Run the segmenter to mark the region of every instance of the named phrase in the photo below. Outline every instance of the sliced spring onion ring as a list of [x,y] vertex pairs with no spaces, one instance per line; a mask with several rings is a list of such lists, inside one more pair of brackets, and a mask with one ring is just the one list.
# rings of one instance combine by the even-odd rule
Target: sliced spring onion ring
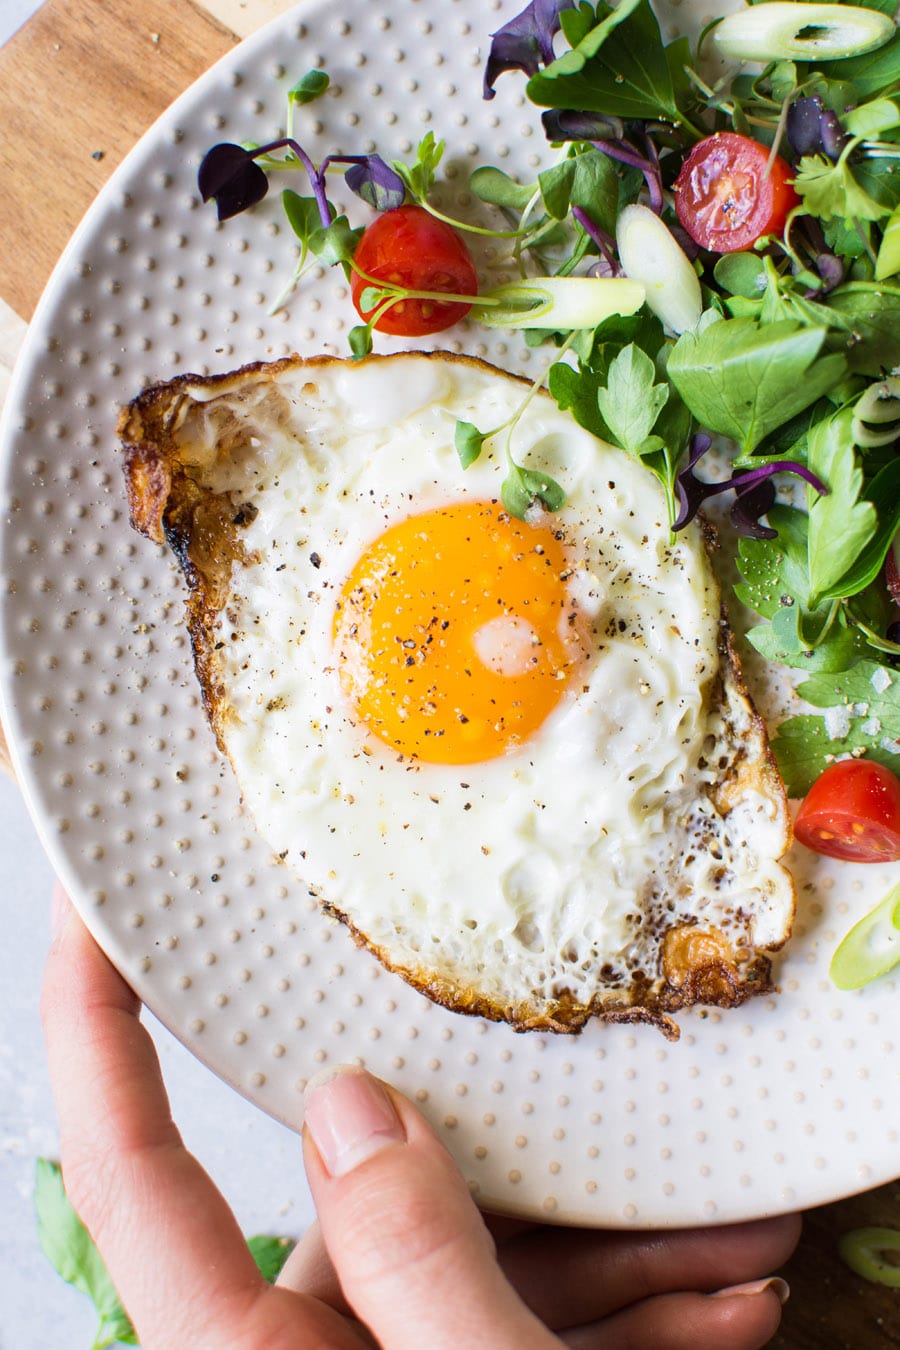
[[858,989],[890,971],[900,960],[900,884],[898,884],[878,905],[854,925],[842,940],[833,955],[830,966],[830,976],[837,988],[844,990]]
[[616,239],[621,264],[627,276],[646,287],[646,304],[673,333],[680,334],[695,327],[700,318],[703,306],[700,282],[694,267],[663,221],[649,207],[635,204],[625,207],[618,216]]
[[838,1247],[841,1257],[852,1270],[867,1280],[885,1285],[892,1288],[900,1288],[900,1265],[885,1259],[885,1253],[892,1252],[900,1253],[900,1229],[873,1226],[854,1230],[843,1235],[839,1241]]
[[[861,447],[872,447],[890,444],[900,436],[900,378],[891,376],[869,386],[862,395],[855,406],[852,423],[852,433],[855,444]],[[885,430],[874,430],[877,425],[886,426]]]
[[629,316],[639,310],[647,298],[644,286],[626,278],[551,277],[547,278],[529,278],[495,287],[479,298],[490,305],[478,310],[478,320],[488,327],[521,329],[550,329],[561,332],[592,328],[613,315]]
[[769,0],[725,17],[713,32],[713,40],[722,55],[741,61],[797,60],[802,61],[840,59],[869,52],[885,44],[896,30],[891,18],[877,10],[842,4],[795,3],[791,0]]

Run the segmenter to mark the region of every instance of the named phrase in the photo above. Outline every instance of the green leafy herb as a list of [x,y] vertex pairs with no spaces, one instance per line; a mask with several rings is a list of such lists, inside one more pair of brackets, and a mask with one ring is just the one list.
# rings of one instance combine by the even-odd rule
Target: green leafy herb
[[815,674],[798,686],[798,692],[805,701],[818,708],[839,710],[827,718],[813,714],[801,714],[785,720],[777,729],[772,746],[790,796],[803,796],[827,766],[839,757],[864,754],[900,774],[900,675],[873,661],[861,660],[844,672]]
[[515,212],[524,211],[531,201],[536,189],[534,184],[520,184],[500,169],[490,166],[481,166],[470,175],[469,186],[474,195],[484,202]]
[[482,433],[474,424],[460,419],[456,424],[455,433],[455,445],[462,468],[466,469],[479,458],[485,441],[492,433]]
[[539,502],[547,511],[553,512],[561,509],[565,501],[565,493],[561,486],[548,474],[517,465],[510,459],[508,473],[501,484],[501,500],[506,510],[515,517],[523,519],[535,502]]
[[569,51],[530,79],[527,88],[529,97],[539,106],[600,112],[625,118],[664,119],[673,123],[688,122],[684,106],[690,86],[682,69],[690,62],[689,45],[683,40],[673,44],[677,58],[671,61],[661,37],[659,26],[648,0],[625,0],[613,9],[601,4],[596,9],[601,21],[591,29],[573,51]]
[[436,170],[444,154],[445,144],[443,140],[436,141],[433,132],[429,131],[418,143],[416,161],[412,166],[408,166],[401,161],[393,161],[393,167],[405,184],[410,195],[416,203],[424,204],[434,184]]
[[869,195],[856,180],[844,154],[836,163],[819,154],[803,157],[794,180],[794,187],[811,213],[824,220],[837,218],[861,221],[876,221],[889,214],[889,209]]
[[651,437],[651,432],[669,396],[669,385],[656,383],[656,369],[652,360],[637,346],[629,344],[618,353],[610,365],[606,387],[598,390],[597,401],[612,440],[633,455],[638,457],[663,446],[659,436]]
[[810,328],[788,320],[762,324],[746,317],[710,323],[696,332],[685,332],[674,346],[667,367],[669,377],[700,424],[737,442],[743,453],[748,456],[768,434],[835,387],[847,367],[839,355],[820,356],[827,330]]
[[314,69],[306,73],[291,89],[288,94],[290,102],[297,105],[303,105],[313,102],[324,94],[330,86],[330,78],[326,72]]
[[877,516],[871,502],[859,500],[863,485],[863,475],[855,453],[852,434],[852,410],[846,409],[833,417],[823,420],[809,431],[807,465],[829,488],[828,494],[817,498],[810,506],[808,546],[810,597],[813,608],[820,600],[854,593],[854,588],[842,586],[841,579],[876,532]]

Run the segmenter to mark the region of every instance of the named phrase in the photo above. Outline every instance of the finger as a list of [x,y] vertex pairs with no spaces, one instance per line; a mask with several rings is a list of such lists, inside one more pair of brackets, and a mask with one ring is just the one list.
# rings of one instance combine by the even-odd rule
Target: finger
[[765,1277],[787,1260],[799,1239],[801,1220],[797,1214],[712,1229],[658,1231],[642,1233],[540,1228],[521,1235],[500,1246],[498,1259],[506,1275],[538,1317],[556,1330],[594,1321],[649,1296],[684,1290],[707,1292]]
[[365,1073],[347,1070],[313,1083],[307,1093],[304,1138],[307,1172],[326,1244],[349,1302],[377,1339],[395,1350],[457,1350],[460,1345],[489,1345],[494,1350],[558,1350],[559,1344],[525,1307],[499,1270],[492,1240],[456,1166],[416,1109],[407,1101]]
[[561,1341],[572,1350],[643,1350],[650,1345],[655,1350],[723,1350],[762,1350],[776,1333],[781,1318],[782,1298],[781,1281],[775,1281],[773,1286],[751,1293],[706,1296],[689,1293],[663,1295],[646,1301],[601,1322],[562,1333]]
[[351,1322],[356,1333],[364,1345],[377,1350],[377,1344],[367,1329],[360,1324],[345,1297],[336,1272],[324,1244],[319,1223],[315,1220],[292,1250],[276,1281],[278,1286],[305,1294],[332,1308]]
[[[139,1002],[97,947],[74,911],[69,912],[50,950],[42,997],[42,1012],[52,1083],[60,1121],[63,1174],[69,1196],[103,1255],[115,1285],[146,1347],[189,1348],[231,1344],[239,1328],[251,1328],[257,1344],[298,1344],[302,1328],[321,1332],[321,1345],[359,1347],[358,1338],[328,1339],[336,1314],[298,1303],[294,1295],[276,1296],[259,1273],[230,1208],[195,1158],[185,1150],[172,1118],[153,1042],[138,1020]],[[293,1340],[282,1339],[293,1326]]]

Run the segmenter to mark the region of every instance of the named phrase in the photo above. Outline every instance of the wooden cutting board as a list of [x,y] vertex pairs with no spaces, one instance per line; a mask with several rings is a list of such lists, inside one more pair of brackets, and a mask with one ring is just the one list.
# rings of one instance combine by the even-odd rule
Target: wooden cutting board
[[[217,58],[270,17],[290,7],[288,0],[128,0],[47,0],[40,11],[0,50],[0,239],[0,375],[9,366],[46,281],[72,231],[108,176],[152,121]],[[860,1280],[845,1267],[837,1253],[837,1238],[849,1229],[871,1225],[900,1227],[900,1186],[896,1183],[808,1213],[800,1248],[783,1272],[793,1288],[780,1332],[771,1345],[782,1350],[879,1350],[900,1345],[900,1292]]]

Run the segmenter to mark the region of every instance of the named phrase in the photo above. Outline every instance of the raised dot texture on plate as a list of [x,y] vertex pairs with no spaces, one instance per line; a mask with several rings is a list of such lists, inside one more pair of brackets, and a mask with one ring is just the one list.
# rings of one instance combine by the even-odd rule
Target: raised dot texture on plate
[[[321,63],[344,92],[297,111],[296,132],[314,157],[363,149],[371,139],[384,159],[400,158],[429,127],[448,142],[434,200],[451,213],[464,209],[490,224],[489,208],[465,202],[469,169],[496,161],[528,183],[555,158],[514,73],[501,77],[492,103],[480,99],[488,35],[521,8],[521,1],[395,0],[388,14],[364,0],[345,0],[337,20],[331,0],[304,0],[302,23],[288,14],[235,50],[162,118],[107,187],[56,273],[13,380],[3,425],[2,682],[4,714],[20,780],[58,870],[95,933],[157,1015],[204,1060],[264,1109],[296,1125],[299,1095],[320,1065],[357,1060],[415,1099],[444,1137],[483,1205],[552,1221],[628,1227],[727,1221],[828,1200],[895,1175],[899,1094],[896,980],[843,996],[827,980],[831,944],[898,875],[895,867],[868,867],[863,878],[846,865],[795,853],[801,933],[775,971],[781,995],[715,1016],[682,1018],[682,1042],[664,1047],[653,1029],[591,1026],[578,1038],[517,1035],[505,1027],[446,1013],[385,972],[337,925],[323,922],[314,902],[258,839],[201,715],[186,636],[172,625],[181,589],[169,559],[130,531],[113,434],[118,407],[146,385],[181,370],[213,372],[290,353],[344,352],[352,315],[341,270],[315,269],[278,315],[268,312],[297,258],[275,191],[249,214],[220,226],[195,193],[196,166],[219,135],[260,142],[280,134],[286,90],[303,71]],[[432,345],[475,353],[533,379],[546,358],[513,335],[486,332],[470,321]],[[335,177],[333,194],[360,224],[367,213]],[[485,266],[495,245],[475,241],[476,262]],[[411,345],[384,338],[380,351]]]

